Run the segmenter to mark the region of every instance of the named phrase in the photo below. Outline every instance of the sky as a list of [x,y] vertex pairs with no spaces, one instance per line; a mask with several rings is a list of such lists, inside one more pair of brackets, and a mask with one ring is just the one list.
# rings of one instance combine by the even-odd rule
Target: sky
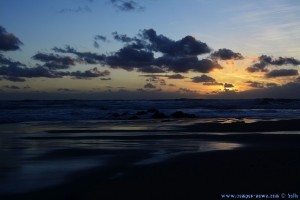
[[298,70],[300,63],[300,1],[292,0],[167,0],[0,0],[0,99],[121,99],[216,98],[300,98],[300,78]]

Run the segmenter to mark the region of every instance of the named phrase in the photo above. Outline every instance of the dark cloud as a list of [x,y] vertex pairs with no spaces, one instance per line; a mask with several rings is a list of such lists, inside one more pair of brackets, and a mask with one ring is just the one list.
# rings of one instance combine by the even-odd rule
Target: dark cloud
[[99,47],[100,49],[100,46],[98,42],[96,41],[94,41],[93,46],[98,49]]
[[163,86],[167,85],[165,80],[164,79],[160,79],[159,82],[160,85]]
[[104,42],[108,42],[107,38],[105,36],[101,35],[96,35],[94,38],[94,47],[96,48],[100,48],[100,46],[98,42],[99,41]]
[[207,44],[197,40],[193,37],[191,36],[187,36],[178,41],[174,41],[170,39],[163,35],[157,35],[156,31],[152,29],[146,29],[142,31],[142,35],[144,39],[148,40],[150,44],[148,47],[149,48],[154,51],[163,53],[164,54],[174,56],[194,56],[203,54],[211,52],[211,50],[207,45]]
[[21,45],[23,44],[14,34],[10,33],[8,33],[4,27],[0,26],[0,51],[12,51],[19,50]]
[[0,55],[0,66],[7,66],[5,67],[14,66],[24,66],[26,65],[17,61],[12,61],[11,59],[7,58],[5,58],[1,53]]
[[156,86],[150,83],[148,83],[144,85],[144,88],[148,89],[152,89],[156,88]]
[[300,65],[300,61],[293,58],[284,57],[280,57],[276,59],[274,59],[270,56],[265,55],[261,55],[259,58],[259,62],[254,64],[251,66],[247,68],[247,71],[252,73],[255,72],[268,72],[267,66],[270,65],[280,66],[285,65],[293,65],[295,66]]
[[233,88],[234,86],[234,85],[229,83],[225,83],[224,86],[224,88]]
[[264,88],[265,87],[263,83],[260,82],[250,81],[245,82],[248,83],[249,86],[255,88]]
[[128,11],[143,10],[144,8],[135,1],[131,0],[110,0],[110,2],[117,10],[122,11]]
[[[229,98],[276,98],[300,98],[300,83],[288,83],[281,86],[273,86],[257,90],[257,89],[250,90],[242,92],[235,93],[235,95],[230,95],[226,97]],[[221,98],[224,96],[220,95],[219,97]]]
[[80,62],[87,64],[103,64],[105,60],[106,56],[102,54],[98,54],[90,52],[80,52],[73,48],[69,46],[64,47],[66,48],[61,48],[55,47],[51,49],[54,51],[60,53],[66,53],[73,54],[77,56],[77,60]]
[[96,35],[94,38],[94,40],[99,40],[103,42],[107,42],[107,38],[105,36],[101,35]]
[[0,75],[8,77],[27,78],[36,78],[40,77],[53,78],[58,78],[63,76],[59,73],[51,71],[49,69],[42,66],[38,65],[35,67],[25,67],[17,65],[9,65],[11,66],[6,66],[0,67]]
[[211,82],[215,82],[217,81],[213,78],[209,76],[205,75],[200,75],[202,76],[198,76],[191,78],[192,80],[192,82],[198,83]]
[[172,87],[176,87],[176,85],[171,83],[172,84],[168,84],[168,86]]
[[267,83],[266,86],[269,87],[278,87],[279,85],[275,83]]
[[300,65],[300,61],[295,59],[295,58],[284,57],[280,57],[277,59],[273,59],[270,57],[269,57],[264,61],[268,63],[268,64],[281,66],[284,65],[293,65],[295,66]]
[[162,56],[156,59],[156,64],[161,67],[165,68],[166,70],[175,72],[176,73],[185,73],[189,71],[199,72],[204,73],[208,73],[213,70],[216,69],[222,69],[222,66],[221,66],[216,62],[206,59],[198,60],[197,56],[183,57]]
[[42,66],[44,66],[48,68],[53,70],[62,69],[67,69],[71,67],[69,66],[74,66],[75,64],[75,60],[68,56],[62,56],[55,54],[48,54],[42,53],[38,53],[31,57],[34,59],[46,63]]
[[208,86],[223,86],[224,84],[223,83],[215,82],[204,82],[203,85]]
[[108,81],[113,80],[110,78],[102,78],[99,80]]
[[96,68],[90,69],[92,70],[70,72],[68,71],[55,71],[58,69],[62,69],[63,67],[57,68],[59,67],[49,67],[51,63],[57,65],[63,65],[65,64],[74,65],[74,61],[68,57],[62,57],[57,55],[51,54],[45,54],[39,53],[35,55],[34,54],[33,58],[40,61],[47,62],[43,65],[37,65],[34,67],[28,67],[22,63],[13,61],[4,57],[0,53],[0,65],[1,63],[0,71],[0,75],[4,79],[12,81],[17,81],[22,82],[26,80],[23,78],[42,78],[40,77],[49,78],[61,78],[67,76],[74,78],[83,79],[87,79],[97,77],[107,76],[111,73],[108,70],[100,71]]
[[219,50],[212,53],[211,56],[212,59],[229,60],[233,59],[234,60],[240,60],[244,58],[240,53],[233,52],[233,51],[229,49],[223,48],[224,49],[219,49]]
[[133,42],[134,40],[134,39],[130,37],[125,34],[120,34],[117,32],[113,32],[112,34],[115,40],[126,43]]
[[[158,35],[154,29],[144,29],[135,37],[130,37],[124,34],[120,34],[116,32],[112,33],[115,40],[125,43],[124,47],[117,51],[106,57],[106,64],[113,68],[122,68],[128,71],[131,71],[135,69],[140,72],[151,73],[161,73],[169,71],[177,73],[190,71],[207,73],[215,69],[223,69],[216,61],[212,61],[208,59],[199,60],[197,56],[203,54],[208,53],[212,50],[207,45],[191,36],[187,36],[180,40],[174,41],[163,35]],[[154,57],[155,52],[162,54],[160,57]]]
[[154,54],[151,52],[143,50],[138,50],[128,47],[123,47],[122,49],[110,56],[106,56],[106,63],[112,67],[113,68],[122,68],[128,71],[132,71],[134,68],[138,68],[147,67],[151,66],[154,60]]
[[138,69],[139,72],[150,73],[165,73],[166,71],[156,66],[144,66],[146,67],[142,67]]
[[264,75],[268,78],[284,77],[287,76],[294,76],[298,75],[298,70],[292,69],[281,69],[277,70],[273,70],[269,72],[266,74]]
[[11,85],[4,85],[3,88],[12,89],[22,89],[20,87],[13,85],[9,86]]
[[71,92],[76,91],[76,90],[65,88],[58,88],[57,91],[62,92]]
[[179,74],[174,74],[172,75],[165,75],[165,77],[167,77],[169,79],[184,79],[185,77],[183,75]]
[[110,71],[107,70],[101,71],[100,72],[96,66],[95,68],[88,70],[82,72],[82,71],[71,72],[67,72],[63,73],[65,76],[69,76],[76,79],[87,79],[99,77],[108,76],[110,75]]
[[76,8],[64,8],[58,11],[59,14],[70,13],[77,13],[88,12],[92,12],[91,8],[90,7],[86,5],[87,6],[79,6]]
[[27,81],[23,78],[11,76],[4,76],[3,79],[5,79],[9,81],[16,82],[23,82]]
[[191,95],[199,94],[198,93],[198,91],[189,89],[187,88],[181,88],[176,92],[188,94]]

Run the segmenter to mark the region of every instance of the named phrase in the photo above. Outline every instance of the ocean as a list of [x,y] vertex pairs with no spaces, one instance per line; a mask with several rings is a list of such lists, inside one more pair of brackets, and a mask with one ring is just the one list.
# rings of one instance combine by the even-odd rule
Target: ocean
[[143,119],[149,119],[154,118],[153,113],[157,111],[165,115],[160,118],[172,118],[172,114],[177,111],[181,111],[187,114],[191,114],[196,118],[255,118],[259,119],[268,118],[298,118],[300,115],[300,100],[294,99],[270,99],[230,100],[220,99],[216,100],[212,99],[177,99],[175,100],[103,100],[97,101],[75,100],[59,100],[55,101],[51,100],[41,101],[28,100],[24,101],[0,101],[0,123],[13,123],[35,121],[61,121],[84,120],[120,120]]

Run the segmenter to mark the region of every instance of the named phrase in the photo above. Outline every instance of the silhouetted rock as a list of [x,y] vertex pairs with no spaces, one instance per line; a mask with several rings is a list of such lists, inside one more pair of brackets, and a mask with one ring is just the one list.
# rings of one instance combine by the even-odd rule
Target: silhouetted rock
[[177,111],[171,114],[171,117],[176,118],[194,118],[197,117],[193,114],[191,114],[185,113],[181,111]]
[[152,116],[152,118],[157,119],[162,119],[167,117],[164,113],[158,112],[156,114],[155,112]]

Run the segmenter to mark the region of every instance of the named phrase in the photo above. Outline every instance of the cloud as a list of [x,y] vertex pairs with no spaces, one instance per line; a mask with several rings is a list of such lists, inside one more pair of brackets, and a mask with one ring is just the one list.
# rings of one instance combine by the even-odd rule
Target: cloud
[[36,67],[25,67],[17,65],[12,65],[8,66],[4,66],[0,67],[0,75],[8,77],[27,78],[36,78],[41,77],[52,78],[56,78],[61,77],[63,76],[59,73],[51,71],[48,69],[42,66],[37,65]]
[[120,34],[117,32],[113,32],[112,34],[115,40],[126,43],[132,42],[136,39],[130,37],[125,34]]
[[110,78],[102,78],[99,80],[108,81],[113,80]]
[[23,82],[27,81],[23,78],[11,76],[5,76],[1,78],[5,79],[9,81],[16,82]]
[[249,86],[255,88],[264,88],[265,87],[263,83],[260,82],[250,81],[245,82],[248,83]]
[[[92,69],[84,71],[77,71],[73,72],[67,71],[55,71],[58,69],[62,69],[62,67],[58,68],[59,67],[50,67],[47,63],[44,65],[37,65],[34,67],[28,67],[22,63],[13,61],[4,57],[0,53],[0,64],[2,65],[0,68],[0,76],[6,80],[22,82],[26,80],[23,78],[42,78],[40,77],[49,78],[61,78],[67,76],[78,79],[88,79],[97,77],[101,77],[110,75],[110,72],[108,70],[100,71],[96,67]],[[39,53],[34,56],[34,59],[47,62],[51,64],[51,63],[58,64],[74,64],[73,60],[66,57],[61,57],[57,55],[49,54],[45,54]]]
[[[275,85],[270,87],[257,90],[257,89],[240,92],[236,93],[235,96],[237,98],[300,98],[300,83],[292,82],[290,83],[288,83],[281,86],[275,86]],[[228,96],[228,98],[232,98],[234,96]],[[221,98],[223,97],[221,96],[220,96]]]
[[229,49],[223,48],[224,49],[219,49],[219,50],[212,53],[211,56],[212,59],[229,60],[233,59],[234,60],[240,60],[244,58],[240,53],[236,53]]
[[173,56],[194,56],[203,54],[211,52],[211,50],[207,45],[207,44],[197,40],[194,37],[190,36],[186,36],[180,40],[176,41],[174,41],[163,35],[157,35],[156,31],[152,29],[145,29],[142,31],[142,35],[144,39],[148,40],[150,44],[149,48],[154,51]]
[[142,10],[145,8],[141,6],[135,1],[131,0],[110,0],[110,2],[117,10],[122,11],[129,11]]
[[7,58],[5,58],[1,53],[0,55],[0,65],[3,66],[9,67],[10,66],[24,66],[26,65],[22,63],[17,61],[12,61],[11,59]]
[[273,58],[273,57],[265,55],[261,55],[259,58],[259,62],[254,64],[246,69],[247,71],[251,73],[256,72],[268,72],[267,66],[270,65],[280,66],[285,65],[291,65],[295,66],[300,65],[300,61],[294,58],[290,57],[280,57],[276,59]]
[[61,74],[64,74],[66,76],[70,76],[75,79],[87,79],[99,77],[108,76],[110,75],[110,71],[107,70],[101,71],[100,72],[96,66],[95,68],[88,70],[81,72],[83,71],[67,72]]
[[94,38],[94,47],[96,48],[100,48],[100,46],[98,42],[99,41],[104,42],[108,42],[107,38],[105,36],[101,35],[96,35]]
[[14,90],[18,89],[22,89],[20,87],[13,85],[12,86],[8,85],[4,85],[3,88],[12,89],[16,89]]
[[[192,71],[197,72],[207,73],[215,69],[223,69],[218,63],[219,62],[206,59],[199,60],[197,56],[208,53],[212,50],[207,45],[207,44],[197,40],[191,36],[186,36],[180,40],[174,41],[163,35],[158,35],[154,29],[144,29],[136,37],[130,37],[124,34],[120,34],[116,32],[111,33],[115,40],[125,43],[123,47],[107,56],[102,60],[106,64],[112,68],[121,68],[130,71],[136,70],[140,72],[152,73],[176,72],[175,73]],[[153,57],[155,53],[160,53],[161,55],[157,57]],[[54,48],[55,51],[64,52],[60,49]],[[69,50],[66,52],[73,52]]]
[[150,73],[165,73],[166,71],[156,66],[144,66],[146,67],[142,67],[138,69],[139,72]]
[[68,13],[77,13],[88,12],[92,12],[91,8],[90,7],[86,5],[87,6],[79,6],[76,8],[64,8],[58,11],[57,13],[61,14]]
[[176,85],[171,83],[172,84],[168,84],[168,86],[172,87],[176,87]]
[[198,91],[189,89],[187,88],[181,88],[176,92],[181,93],[183,93],[189,95],[198,95]]
[[199,72],[204,73],[208,73],[215,69],[222,69],[223,67],[217,63],[217,62],[206,59],[198,60],[197,56],[181,57],[163,56],[156,59],[156,64],[161,67],[165,68],[166,70],[175,72],[176,73],[185,73],[189,71]]
[[203,85],[208,86],[223,86],[224,84],[223,83],[215,82],[204,82]]
[[67,45],[65,48],[61,48],[55,47],[51,49],[54,51],[60,53],[66,53],[73,54],[77,56],[78,61],[87,64],[104,64],[104,63],[106,56],[102,54],[98,54],[90,52],[80,52],[71,47]]
[[185,77],[183,75],[179,74],[174,74],[172,75],[165,75],[165,77],[167,77],[169,79],[184,79]]
[[21,45],[23,44],[14,34],[10,33],[8,33],[4,27],[0,26],[0,51],[12,51],[19,50]]
[[123,47],[112,55],[106,57],[106,63],[112,67],[113,68],[122,68],[128,71],[132,71],[134,68],[138,68],[147,67],[152,65],[154,60],[154,54],[151,52],[143,50],[137,50],[130,47]]
[[156,86],[150,83],[148,83],[144,85],[144,88],[148,89],[152,89],[156,88]]
[[197,83],[211,82],[215,82],[217,81],[213,78],[209,76],[205,75],[200,75],[202,76],[198,76],[191,78],[192,80],[192,82]]
[[225,83],[224,86],[224,88],[233,88],[234,86],[234,85],[229,83]]
[[62,92],[72,92],[76,91],[76,90],[65,88],[58,88],[57,91]]
[[62,69],[67,69],[71,67],[69,66],[74,66],[75,64],[75,60],[68,56],[62,56],[55,54],[48,54],[42,53],[38,53],[31,57],[35,60],[37,60],[45,63],[43,66],[53,70]]
[[278,70],[273,70],[266,74],[264,75],[268,78],[284,77],[287,76],[294,76],[298,75],[298,70],[292,69],[280,69]]
[[108,41],[106,37],[102,35],[96,35],[94,38],[94,40],[99,40],[103,42],[107,42]]
[[267,83],[266,86],[269,87],[278,87],[279,85],[275,83]]
[[167,85],[165,80],[164,79],[160,79],[159,82],[160,85],[163,86]]

